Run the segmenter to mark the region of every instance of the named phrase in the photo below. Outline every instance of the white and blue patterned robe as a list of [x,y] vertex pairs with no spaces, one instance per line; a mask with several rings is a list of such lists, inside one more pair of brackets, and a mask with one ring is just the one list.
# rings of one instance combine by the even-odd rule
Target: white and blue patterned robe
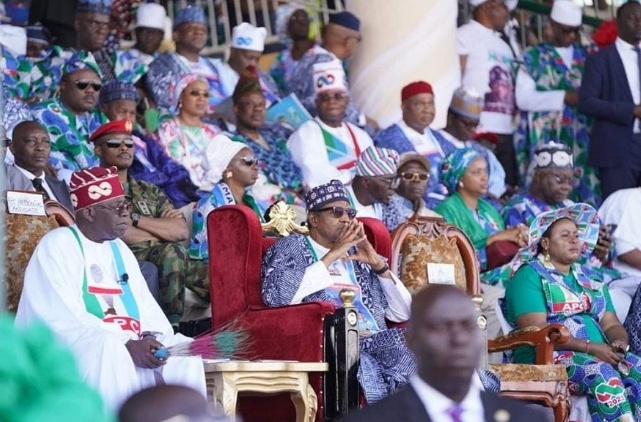
[[[373,403],[397,391],[407,384],[409,377],[417,371],[416,363],[413,355],[405,344],[404,329],[388,328],[385,319],[385,314],[388,303],[380,281],[369,265],[353,260],[356,279],[361,289],[364,306],[371,312],[378,326],[382,330],[368,337],[360,337],[360,364],[358,374],[359,382],[369,403]],[[280,240],[269,249],[263,258],[262,269],[262,298],[267,305],[273,307],[290,305],[302,282],[307,267],[317,262],[303,235],[292,235]],[[322,290],[304,297],[303,302],[328,301],[326,290]],[[354,247],[349,254],[356,253]]]

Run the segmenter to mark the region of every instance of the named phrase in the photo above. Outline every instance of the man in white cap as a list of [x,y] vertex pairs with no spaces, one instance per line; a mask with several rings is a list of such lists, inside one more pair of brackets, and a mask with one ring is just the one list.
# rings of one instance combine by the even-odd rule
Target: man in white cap
[[515,112],[514,89],[512,66],[519,53],[518,45],[504,32],[509,19],[509,8],[513,6],[512,2],[504,0],[470,0],[470,4],[473,8],[473,20],[457,29],[457,51],[461,62],[462,86],[472,88],[485,97],[484,107],[480,117],[479,132],[492,132],[500,138],[496,150],[496,155],[506,172],[506,184],[517,185],[517,173],[513,139],[513,116]]
[[287,147],[291,153],[294,163],[301,169],[304,185],[311,188],[335,179],[339,180],[344,184],[349,184],[354,177],[357,161],[363,151],[373,145],[373,141],[367,133],[345,119],[349,98],[346,78],[340,60],[330,62],[318,63],[313,66],[313,76],[315,91],[315,106],[319,115],[303,124],[288,138]]
[[132,54],[148,66],[157,56],[157,52],[163,39],[164,35],[165,24],[167,16],[165,8],[162,5],[154,3],[141,3],[136,12],[135,36],[136,42],[134,47],[129,50]]
[[580,42],[580,29],[582,18],[581,7],[571,0],[555,0],[550,17],[550,24],[553,37],[550,43],[545,42],[529,48],[525,51],[517,73],[516,84],[516,97],[517,107],[521,110],[519,127],[515,136],[516,151],[519,173],[522,178],[519,184],[523,187],[529,178],[527,173],[535,151],[539,146],[553,141],[562,143],[570,148],[575,159],[575,168],[583,170],[575,175],[577,185],[570,196],[572,200],[596,205],[600,204],[599,185],[595,170],[587,165],[587,149],[590,141],[588,116],[578,112],[578,93],[581,83],[584,65],[589,52]]
[[[262,54],[267,36],[267,30],[263,27],[256,27],[249,23],[244,22],[233,28],[229,59],[222,67],[223,74],[222,79],[225,91],[233,93],[241,73],[249,66],[253,66],[258,69],[258,61]],[[273,79],[268,73],[258,70],[260,84],[264,94],[267,107],[280,100],[281,94],[279,88]]]

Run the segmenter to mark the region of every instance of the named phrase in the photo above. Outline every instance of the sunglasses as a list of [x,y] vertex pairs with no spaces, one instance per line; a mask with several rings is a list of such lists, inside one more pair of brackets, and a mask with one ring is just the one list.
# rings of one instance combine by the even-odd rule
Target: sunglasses
[[561,29],[561,32],[565,35],[575,34],[577,35],[580,33],[581,29],[581,27],[577,27],[573,28],[565,28]]
[[332,100],[339,101],[344,99],[348,97],[346,93],[336,92],[338,93],[327,93],[319,94],[317,97],[320,101],[325,102]]
[[399,175],[404,179],[410,181],[425,181],[429,179],[429,174],[425,173],[413,172],[403,172]]
[[102,145],[106,145],[109,148],[115,149],[119,148],[124,144],[127,148],[131,148],[134,146],[134,142],[131,138],[123,140],[119,139],[109,139],[105,141]]
[[111,206],[97,205],[96,204],[95,208],[98,208],[116,212],[120,215],[127,213],[132,210],[132,204],[126,201],[119,204]]
[[356,217],[357,211],[356,209],[350,208],[346,208],[338,206],[333,206],[335,207],[329,207],[320,209],[316,212],[320,212],[331,211],[334,218],[341,218],[346,212],[347,214],[349,219],[352,220]]
[[244,156],[239,158],[246,166],[258,165],[258,164],[260,161],[257,157]]
[[87,89],[90,85],[92,87],[94,91],[100,91],[103,85],[99,82],[83,80],[78,80],[74,82],[76,86],[78,89],[83,91]]

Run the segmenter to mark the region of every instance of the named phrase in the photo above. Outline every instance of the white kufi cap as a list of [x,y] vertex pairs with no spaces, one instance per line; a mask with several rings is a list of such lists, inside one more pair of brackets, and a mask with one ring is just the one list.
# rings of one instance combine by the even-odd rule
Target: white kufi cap
[[162,30],[165,31],[166,11],[162,5],[154,3],[144,3],[139,5],[136,14],[136,28],[140,27],[151,28]]
[[315,92],[317,94],[327,91],[342,91],[347,92],[348,90],[345,73],[340,60],[334,60],[329,62],[317,63],[313,65],[313,80]]
[[248,23],[244,22],[234,27],[232,31],[232,38],[231,47],[239,49],[262,52],[264,49],[265,40],[267,36],[267,30],[263,27],[256,27]]
[[555,0],[551,11],[550,18],[554,22],[572,27],[577,27],[581,25],[582,19],[582,12],[581,7],[572,0]]

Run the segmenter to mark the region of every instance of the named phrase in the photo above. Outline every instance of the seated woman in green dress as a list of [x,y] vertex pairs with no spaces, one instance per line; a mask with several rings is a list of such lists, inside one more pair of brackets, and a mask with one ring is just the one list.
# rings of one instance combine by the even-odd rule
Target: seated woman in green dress
[[483,196],[487,194],[489,185],[488,164],[484,157],[476,150],[470,148],[458,149],[446,157],[441,166],[441,181],[451,194],[446,200],[436,207],[435,211],[443,216],[448,223],[458,226],[470,239],[476,250],[482,271],[481,278],[484,283],[495,285],[509,276],[509,267],[505,266],[499,267],[489,270],[486,248],[493,243],[499,241],[510,241],[521,247],[525,246],[527,228],[523,224],[506,229],[500,214]]
[[[577,262],[583,252],[589,253],[595,246],[600,231],[596,210],[587,204],[575,204],[569,207],[542,213],[536,217],[529,229],[529,245],[521,250],[514,267],[519,269],[506,285],[506,314],[508,321],[520,328],[531,326],[542,327],[551,323],[561,323],[569,329],[571,336],[568,342],[558,346],[554,353],[555,363],[566,366],[571,394],[587,396],[588,408],[593,421],[624,421],[641,420],[641,359],[629,352],[628,334],[616,317],[607,286],[602,282],[597,273]],[[513,361],[521,363],[533,363],[534,353],[531,347],[525,347],[515,351]]]

